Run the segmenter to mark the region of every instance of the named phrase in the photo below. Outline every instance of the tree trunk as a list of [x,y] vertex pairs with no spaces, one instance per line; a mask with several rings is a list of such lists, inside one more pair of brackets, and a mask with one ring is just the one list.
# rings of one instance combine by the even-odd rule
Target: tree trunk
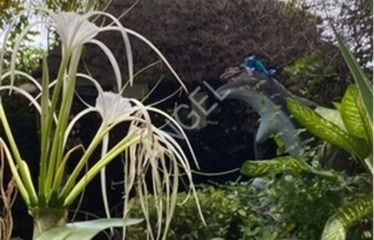
[[29,211],[32,216],[34,220],[34,228],[33,239],[35,239],[39,236],[44,232],[54,227],[63,226],[66,224],[67,216],[67,209],[45,208],[34,208]]

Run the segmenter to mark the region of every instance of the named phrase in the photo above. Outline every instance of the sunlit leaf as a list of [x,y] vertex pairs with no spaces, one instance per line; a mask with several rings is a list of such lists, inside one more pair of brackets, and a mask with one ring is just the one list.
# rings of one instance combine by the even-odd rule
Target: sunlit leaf
[[270,173],[281,173],[285,172],[298,173],[309,171],[309,166],[300,159],[294,157],[288,156],[283,157],[279,157],[274,159],[269,160],[251,161],[253,160],[245,161],[241,168],[241,173],[247,176],[261,176]]
[[363,107],[359,98],[359,94],[356,85],[352,85],[348,87],[342,101],[341,108],[340,110],[344,124],[348,132],[352,135],[359,138],[363,138],[367,141],[370,142],[372,138],[372,129],[370,121],[364,111],[365,111]]
[[101,219],[89,221],[72,223],[67,224],[65,227],[59,227],[53,228],[45,232],[36,239],[37,240],[87,240],[91,239],[100,232],[108,228],[115,227],[120,227],[132,225],[140,223],[143,220],[135,219],[129,219],[125,220],[120,218],[115,218],[117,219],[111,218],[113,219]]
[[338,110],[322,107],[321,108],[320,106],[315,109],[315,112],[321,115],[321,116],[327,120],[332,122],[340,128],[344,130],[345,130],[345,126],[342,119],[340,112]]
[[326,223],[321,240],[345,240],[346,236],[346,232],[343,225],[339,220],[333,219],[331,220],[330,220]]
[[369,153],[369,147],[365,141],[359,138],[350,135],[345,131],[340,128],[335,124],[325,119],[320,115],[314,111],[295,100],[289,98],[287,101],[287,106],[294,118],[310,132],[316,136],[324,140],[345,150],[361,159],[365,159]]
[[373,209],[373,203],[372,196],[366,196],[358,199],[353,202],[346,205],[340,208],[328,221],[325,226],[321,240],[345,240],[345,235],[346,229],[354,224],[361,219],[368,215],[372,213]]

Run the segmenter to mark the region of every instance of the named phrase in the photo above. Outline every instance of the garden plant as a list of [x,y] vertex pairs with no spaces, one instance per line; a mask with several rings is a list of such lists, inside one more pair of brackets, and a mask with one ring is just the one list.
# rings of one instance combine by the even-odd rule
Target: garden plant
[[[372,39],[372,15],[359,8],[367,5],[372,13],[372,1],[348,0],[315,1],[239,0],[165,0],[151,1],[53,0],[38,1],[0,1],[0,85],[0,240],[30,239],[12,231],[13,226],[26,221],[18,216],[18,202],[22,203],[33,222],[33,232],[16,225],[22,231],[33,233],[33,240],[117,239],[260,240],[360,240],[372,238],[373,188],[373,99],[371,76],[372,43],[365,41]],[[348,5],[339,13],[350,12],[342,21],[319,15],[308,8],[314,4],[323,8],[340,1]],[[183,122],[199,107],[210,109],[214,107],[212,114],[204,115],[204,124],[185,133]],[[34,41],[40,26],[47,29],[47,51],[29,45]],[[77,127],[92,120],[93,125],[84,130],[90,137],[74,140]],[[330,34],[336,38],[325,37],[318,26],[327,19],[333,26]],[[113,205],[117,192],[106,193],[111,180],[113,185],[121,185],[121,200]],[[182,105],[187,112],[180,124],[175,109]],[[150,89],[142,99],[128,97],[139,89],[143,93]],[[197,86],[188,96],[176,95],[181,90]],[[94,197],[103,207],[87,204],[93,202],[91,188],[95,187]],[[120,174],[108,171],[121,164]],[[234,169],[219,173],[211,173],[235,165]],[[23,133],[26,128],[36,134],[32,137]],[[213,178],[229,172],[231,178]],[[192,177],[203,182],[195,187]],[[240,62],[242,67],[224,69]],[[79,218],[81,213],[86,214],[86,222]],[[238,176],[236,182],[223,182]],[[199,171],[199,164],[209,175]],[[164,91],[155,97],[156,89]],[[88,212],[93,209],[103,215]],[[343,41],[340,31],[350,45]],[[113,183],[119,176],[122,181]],[[156,83],[156,75],[162,75]]]
[[[372,125],[373,107],[373,99],[372,86],[362,69],[348,49],[341,36],[335,32],[341,52],[345,59],[355,81],[355,83],[349,86],[346,91],[341,102],[336,104],[337,109],[318,108],[314,110],[307,107],[303,104],[291,98],[287,98],[287,107],[294,118],[311,133],[325,141],[346,151],[366,169],[367,173],[368,182],[370,182],[373,174],[373,129]],[[372,187],[360,193],[355,193],[355,198],[351,202],[347,203],[340,208],[331,216],[327,222],[321,239],[325,240],[336,239],[346,239],[346,230],[363,218],[371,214],[373,210]],[[339,174],[308,164],[308,155],[300,157],[286,156],[280,157],[267,161],[246,161],[241,168],[243,174],[251,176],[261,176],[268,173],[276,174],[284,172],[288,173],[309,174],[314,174],[328,178],[340,178]]]
[[[1,149],[6,160],[5,166],[10,169],[16,186],[34,221],[34,239],[76,239],[90,239],[100,231],[109,227],[123,227],[142,221],[128,218],[130,192],[135,189],[144,213],[144,220],[147,224],[147,228],[152,229],[148,217],[149,204],[146,196],[149,190],[145,180],[147,173],[152,177],[152,190],[158,214],[159,223],[155,235],[149,230],[150,238],[164,239],[175,208],[180,173],[184,172],[189,182],[188,187],[195,195],[195,190],[192,181],[190,164],[185,153],[176,141],[167,132],[152,124],[151,113],[155,113],[166,118],[183,134],[183,130],[174,119],[164,112],[151,105],[145,105],[140,101],[123,95],[124,89],[131,86],[134,81],[134,70],[131,45],[129,35],[139,39],[155,51],[182,85],[185,88],[171,66],[154,45],[141,35],[125,27],[113,16],[105,12],[90,10],[83,14],[60,11],[55,12],[47,8],[38,7],[20,11],[7,26],[2,43],[0,55],[0,90],[3,95],[16,93],[26,98],[40,115],[40,151],[39,172],[31,172],[29,165],[34,163],[28,162],[20,151],[2,102],[0,102],[0,120],[6,136],[0,139]],[[93,221],[67,224],[69,207],[74,203],[92,179],[100,175],[105,187],[105,167],[121,155],[124,157],[124,202],[123,219],[110,219],[109,210],[107,218]],[[46,26],[55,32],[61,44],[61,61],[56,79],[50,79],[46,55],[43,59],[41,82],[28,73],[17,69],[17,53],[26,35],[37,25]],[[111,64],[116,81],[115,92],[104,91],[97,80],[88,74],[77,71],[82,52],[86,44],[91,44],[102,50]],[[78,145],[66,150],[67,140],[74,126],[82,117],[95,112],[103,120],[88,147]],[[100,33],[109,31],[121,34],[126,51],[128,79],[124,83],[121,69],[110,49],[96,38]],[[82,79],[90,81],[97,91],[96,105],[85,103],[86,108],[70,119],[69,118],[75,93],[76,83]],[[7,49],[7,38],[21,16],[31,13],[41,16],[42,20],[31,23],[21,31],[12,48],[12,54],[9,68],[5,68],[5,60],[4,55]],[[109,147],[109,135],[112,129],[123,122],[129,124],[120,141]],[[36,86],[37,92],[33,95],[21,87],[15,85],[15,80],[19,76]],[[66,172],[72,153],[80,152],[81,156],[71,172]],[[91,158],[96,148],[101,151],[101,158],[92,163]],[[95,21],[99,17],[109,19],[109,24],[99,26]],[[104,203],[106,198],[104,186],[103,188]],[[160,196],[164,196],[162,201]]]

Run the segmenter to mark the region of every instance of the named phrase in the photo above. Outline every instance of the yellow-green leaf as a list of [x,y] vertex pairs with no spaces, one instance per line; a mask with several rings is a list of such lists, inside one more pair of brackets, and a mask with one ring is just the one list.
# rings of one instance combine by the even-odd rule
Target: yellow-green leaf
[[334,219],[331,219],[326,223],[322,236],[321,240],[345,240],[346,236],[346,232],[344,227],[342,223],[338,220]]
[[243,175],[255,177],[253,176],[261,176],[270,173],[281,173],[285,172],[298,173],[305,172],[309,171],[309,166],[305,162],[300,159],[294,157],[288,156],[283,157],[279,157],[274,159],[268,160],[253,161],[251,160],[245,161],[241,168],[241,172]]
[[363,160],[369,155],[369,147],[367,143],[363,140],[359,138],[352,136],[332,122],[325,119],[314,111],[295,100],[288,98],[287,101],[287,106],[289,110],[295,119],[310,132],[314,135],[328,142],[341,148],[358,157]]
[[353,202],[346,205],[342,207],[332,216],[330,218],[326,224],[322,236],[321,240],[345,240],[346,233],[346,229],[351,226],[364,217],[371,214],[373,210],[373,203],[372,196],[366,196],[358,199]]
[[344,124],[340,113],[338,110],[322,107],[318,107],[314,110],[320,115],[327,120],[332,122],[336,125],[343,130],[345,130],[346,129]]
[[347,89],[343,98],[340,110],[343,121],[346,128],[348,132],[352,135],[356,137],[365,139],[368,142],[370,142],[372,138],[372,134],[370,120],[368,119],[360,100],[358,90],[356,85],[350,85]]

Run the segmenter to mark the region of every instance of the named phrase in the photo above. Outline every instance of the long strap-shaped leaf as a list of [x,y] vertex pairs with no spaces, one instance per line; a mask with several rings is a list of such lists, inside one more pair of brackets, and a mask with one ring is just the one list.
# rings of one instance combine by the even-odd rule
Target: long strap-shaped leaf
[[343,130],[333,123],[325,119],[314,111],[295,100],[288,98],[287,101],[287,106],[292,115],[296,118],[298,122],[302,125],[310,132],[316,136],[332,144],[340,147],[363,160],[368,156],[369,152],[369,147],[365,141],[359,138],[354,137]]
[[36,240],[89,240],[91,239],[100,232],[108,228],[115,227],[121,227],[140,223],[143,220],[135,219],[129,219],[125,220],[120,218],[112,219],[101,219],[89,221],[82,222],[70,223],[63,227],[57,227],[51,229],[39,236]]
[[362,69],[359,65],[355,58],[349,50],[343,39],[337,32],[335,28],[333,27],[334,32],[338,42],[340,50],[345,60],[358,87],[361,99],[364,105],[372,124],[373,120],[373,91],[372,86],[366,75],[364,73]]
[[296,157],[290,156],[283,156],[272,159],[268,160],[262,160],[258,161],[250,160],[244,162],[241,168],[241,174],[252,177],[262,176],[271,173],[275,174],[288,172],[293,174],[304,173],[311,173],[322,177],[329,178],[336,178],[337,176],[331,171],[325,171],[316,169],[310,166],[305,162],[301,159]]
[[325,226],[322,236],[321,240],[344,240],[346,236],[346,229],[351,226],[359,220],[373,212],[373,203],[372,196],[366,196],[358,199],[351,203],[340,208],[328,221]]
[[309,170],[308,166],[301,160],[297,158],[290,156],[283,157],[279,157],[274,159],[269,160],[251,161],[253,160],[245,161],[241,168],[241,173],[247,176],[251,176],[253,177],[257,176],[261,176],[271,172],[276,174],[285,172],[298,173],[304,172]]

